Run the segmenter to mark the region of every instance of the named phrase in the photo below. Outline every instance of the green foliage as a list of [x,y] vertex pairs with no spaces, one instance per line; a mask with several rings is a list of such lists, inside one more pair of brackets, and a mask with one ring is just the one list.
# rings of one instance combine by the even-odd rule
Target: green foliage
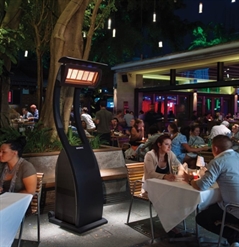
[[211,22],[208,26],[204,27],[199,26],[194,29],[193,32],[193,36],[195,36],[196,37],[191,44],[191,46],[187,49],[191,50],[195,48],[206,47],[208,47],[224,43],[232,40],[230,35],[227,35],[227,34],[222,25],[218,24],[219,25],[215,25],[212,23]]
[[[79,137],[77,132],[73,131],[71,127],[69,127],[68,130],[67,137],[70,145],[74,146],[78,146],[82,145],[82,142],[80,138]],[[104,145],[109,144],[104,141],[100,140],[100,136],[98,135],[97,135],[93,137],[88,139],[89,141],[89,143],[92,149],[99,149],[101,145]]]
[[4,57],[8,57],[11,61],[13,63],[17,63],[17,53],[20,47],[22,42],[21,42],[24,38],[24,36],[22,32],[20,31],[7,28],[0,28],[0,75],[2,74],[3,70],[3,66],[4,64],[3,59]]
[[103,140],[103,142],[100,138],[100,135],[98,135],[94,136],[95,137],[89,139],[90,147],[91,145],[92,149],[99,149],[101,145],[109,145],[109,143]]
[[16,129],[12,127],[2,127],[4,128],[0,128],[0,146],[4,141],[9,140],[10,140],[18,138],[20,136],[21,136],[20,132]]
[[0,144],[1,144],[6,140],[13,140],[17,138],[22,135],[25,135],[27,141],[26,145],[24,149],[24,153],[33,153],[46,152],[57,151],[61,150],[62,146],[61,142],[57,139],[53,140],[50,140],[50,133],[51,129],[43,127],[41,123],[37,123],[33,129],[29,128],[25,128],[25,131],[21,133],[13,127],[3,128],[0,129]]
[[[10,127],[0,128],[0,145],[7,140],[14,140],[18,138],[18,137],[22,135],[26,136],[26,141],[27,141],[26,145],[24,149],[24,153],[33,153],[48,152],[59,151],[63,148],[60,140],[56,138],[54,140],[50,139],[51,135],[51,128],[43,127],[42,123],[38,123],[32,128],[25,128],[24,132],[19,132],[16,128]],[[80,146],[82,142],[77,133],[75,133],[70,127],[67,134],[68,140],[70,145],[75,146]],[[101,145],[108,144],[100,139],[99,135],[89,139],[92,149],[99,149]]]
[[78,135],[78,134],[73,131],[71,127],[70,128],[69,126],[67,135],[69,143],[69,144],[73,146],[79,146],[81,144],[81,140]]
[[93,138],[90,138],[89,142],[91,147],[93,148],[91,149],[98,149],[101,147],[99,146],[103,144],[101,140],[100,141],[100,137],[101,136],[97,135]]

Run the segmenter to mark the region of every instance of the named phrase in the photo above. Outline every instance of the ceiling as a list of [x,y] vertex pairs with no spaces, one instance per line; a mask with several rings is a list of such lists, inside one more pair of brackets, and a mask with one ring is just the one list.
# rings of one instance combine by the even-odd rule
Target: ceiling
[[170,70],[175,68],[176,72],[176,81],[186,82],[192,79],[197,80],[201,82],[217,81],[217,62],[224,62],[224,81],[239,80],[239,41],[230,43],[207,48],[200,49],[192,51],[181,53],[170,54],[162,57],[153,58],[125,64],[117,65],[112,68],[116,73],[133,73],[142,75],[144,79],[165,80],[170,80]]

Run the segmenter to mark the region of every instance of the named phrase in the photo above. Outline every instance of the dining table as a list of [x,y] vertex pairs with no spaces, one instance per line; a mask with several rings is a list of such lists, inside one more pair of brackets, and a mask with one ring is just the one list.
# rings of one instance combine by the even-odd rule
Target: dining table
[[154,179],[147,179],[145,182],[144,189],[147,191],[149,200],[152,202],[154,208],[157,213],[161,223],[165,231],[168,232],[179,224],[188,217],[191,213],[199,211],[204,209],[208,206],[221,200],[221,198],[219,189],[217,184],[215,184],[210,188],[206,190],[202,191],[197,190],[184,181],[170,181],[153,178]]
[[0,246],[3,247],[11,247],[17,232],[32,198],[32,194],[16,193],[11,193],[7,192],[5,193],[0,195]]
[[118,147],[122,147],[123,142],[124,143],[128,143],[129,141],[129,136],[121,133],[112,133],[111,136],[111,141],[113,145],[114,146]]

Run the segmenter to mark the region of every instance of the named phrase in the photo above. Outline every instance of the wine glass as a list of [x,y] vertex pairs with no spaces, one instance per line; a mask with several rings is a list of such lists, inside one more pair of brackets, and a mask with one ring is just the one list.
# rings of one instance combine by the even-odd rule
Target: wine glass
[[172,163],[172,171],[174,175],[178,175],[178,171],[179,165],[175,163]]

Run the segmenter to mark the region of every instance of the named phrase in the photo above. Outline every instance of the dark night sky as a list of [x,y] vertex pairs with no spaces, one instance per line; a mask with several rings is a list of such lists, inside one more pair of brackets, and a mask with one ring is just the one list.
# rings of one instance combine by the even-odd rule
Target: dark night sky
[[[221,23],[227,28],[233,28],[239,32],[239,0],[235,0],[237,1],[235,3],[231,3],[231,0],[184,0],[184,1],[187,6],[185,9],[181,9],[176,12],[177,14],[183,18],[187,19],[190,21],[201,21],[207,24],[211,22],[216,23]],[[203,13],[199,14],[198,11],[200,2],[204,3],[203,4]]]

